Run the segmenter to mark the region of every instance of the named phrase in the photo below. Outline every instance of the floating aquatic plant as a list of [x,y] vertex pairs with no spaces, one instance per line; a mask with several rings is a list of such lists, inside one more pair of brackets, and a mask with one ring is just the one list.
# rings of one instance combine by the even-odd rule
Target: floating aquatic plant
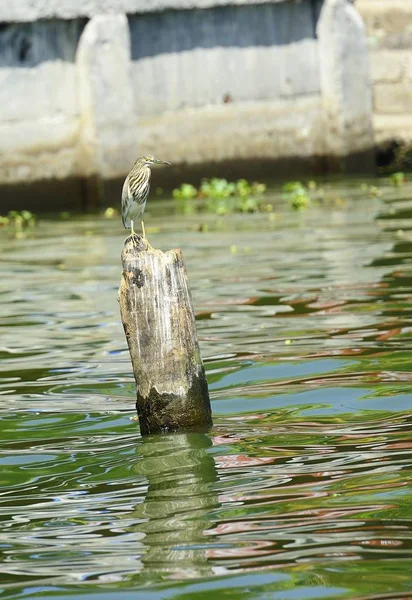
[[406,177],[404,173],[402,172],[394,172],[390,177],[390,181],[392,185],[396,186],[400,186],[406,183]]
[[222,178],[212,178],[208,179],[203,179],[199,188],[187,183],[183,183],[179,188],[173,190],[173,197],[182,202],[181,209],[185,212],[193,212],[195,205],[194,200],[204,200],[204,205],[208,211],[220,215],[229,214],[235,212],[256,212],[266,210],[268,205],[262,204],[262,197],[266,191],[265,184],[257,182],[251,183],[245,179],[240,179],[236,181],[232,182]]
[[36,221],[35,215],[29,211],[25,210],[20,211],[11,211],[5,216],[0,216],[0,227],[3,227],[13,229],[16,233],[21,232],[26,229],[35,225]]
[[[292,208],[296,210],[300,210],[306,208],[311,204],[311,200],[309,192],[309,186],[307,187],[299,181],[291,181],[293,182],[288,182],[283,186],[283,190],[286,194],[289,202]],[[311,190],[316,189],[316,185],[315,182],[310,182]]]

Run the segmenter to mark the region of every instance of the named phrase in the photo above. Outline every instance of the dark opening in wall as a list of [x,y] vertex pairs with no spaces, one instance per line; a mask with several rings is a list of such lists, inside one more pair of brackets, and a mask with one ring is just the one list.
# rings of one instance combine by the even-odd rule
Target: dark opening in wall
[[62,20],[53,19],[28,23],[20,23],[0,24],[0,67],[33,67],[45,61],[58,59],[70,62],[74,62],[79,39],[87,21],[86,19]]
[[265,2],[261,4],[213,7],[206,9],[174,10],[129,16],[132,46],[132,61],[148,57],[175,52],[183,52],[199,48],[269,46],[280,46],[315,37],[313,24],[312,1],[316,7],[322,0],[309,0],[298,4],[287,2],[276,4]]
[[376,164],[379,169],[389,169],[396,166],[400,152],[400,151],[403,146],[401,140],[395,139],[391,139],[377,145],[375,152]]

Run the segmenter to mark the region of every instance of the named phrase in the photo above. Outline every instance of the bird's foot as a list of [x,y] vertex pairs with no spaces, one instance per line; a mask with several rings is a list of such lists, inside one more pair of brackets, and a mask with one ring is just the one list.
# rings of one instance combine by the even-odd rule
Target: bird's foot
[[141,250],[151,248],[151,246],[146,236],[145,231],[144,224],[142,221],[142,234],[137,234],[134,229],[132,221],[131,226],[131,235],[126,238],[125,242],[131,242],[134,247],[138,247]]
[[130,242],[134,245],[132,246],[139,246],[141,242],[144,238],[140,235],[134,232],[133,232],[125,239],[125,244],[126,242]]

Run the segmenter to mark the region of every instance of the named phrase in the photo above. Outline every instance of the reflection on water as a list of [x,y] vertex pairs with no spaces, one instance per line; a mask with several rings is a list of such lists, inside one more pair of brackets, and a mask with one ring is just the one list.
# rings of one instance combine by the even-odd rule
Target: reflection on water
[[173,203],[150,205],[147,223],[160,230],[149,235],[153,245],[164,249],[182,246],[190,276],[201,345],[212,396],[215,427],[209,434],[140,437],[134,414],[134,382],[116,301],[123,233],[119,222],[88,218],[56,223],[44,221],[27,238],[15,240],[0,231],[0,466],[0,508],[0,598],[83,598],[88,594],[105,599],[206,598],[213,594],[226,599],[411,598],[411,450],[410,419],[412,400],[411,350],[412,246],[412,188],[385,190],[381,199],[363,198],[358,184],[329,191],[340,201],[294,213],[275,195],[275,215],[239,215],[217,219],[210,215],[171,215]]
[[148,484],[147,492],[143,502],[136,505],[133,515],[140,520],[135,532],[144,535],[145,552],[141,560],[146,572],[155,577],[160,572],[169,572],[173,578],[199,578],[213,575],[212,565],[208,563],[204,535],[210,524],[208,513],[219,505],[217,495],[212,485],[217,479],[215,461],[206,451],[212,444],[209,436],[201,434],[181,434],[169,436],[156,436],[145,438],[139,450],[143,459],[135,464],[135,472],[146,477]]

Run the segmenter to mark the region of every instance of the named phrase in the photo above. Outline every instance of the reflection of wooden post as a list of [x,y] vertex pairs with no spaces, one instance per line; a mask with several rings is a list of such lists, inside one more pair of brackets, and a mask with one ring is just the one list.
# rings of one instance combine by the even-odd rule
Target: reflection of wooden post
[[137,388],[137,409],[142,434],[170,431],[206,430],[212,425],[210,404],[207,383],[201,359],[196,333],[195,321],[183,258],[179,249],[164,253],[154,249],[141,237],[126,240],[122,254],[123,275],[119,291],[120,312],[130,352]]
[[148,487],[144,502],[138,503],[133,510],[133,518],[141,520],[136,526],[136,533],[146,535],[142,540],[142,562],[146,571],[160,573],[167,571],[169,577],[189,578],[212,577],[214,568],[208,561],[204,532],[214,525],[211,512],[221,505],[213,485],[217,479],[216,466],[212,455],[206,451],[213,444],[207,435],[199,433],[189,434],[183,433],[165,436],[146,436],[136,449],[139,457],[132,470],[138,475],[147,479]]

